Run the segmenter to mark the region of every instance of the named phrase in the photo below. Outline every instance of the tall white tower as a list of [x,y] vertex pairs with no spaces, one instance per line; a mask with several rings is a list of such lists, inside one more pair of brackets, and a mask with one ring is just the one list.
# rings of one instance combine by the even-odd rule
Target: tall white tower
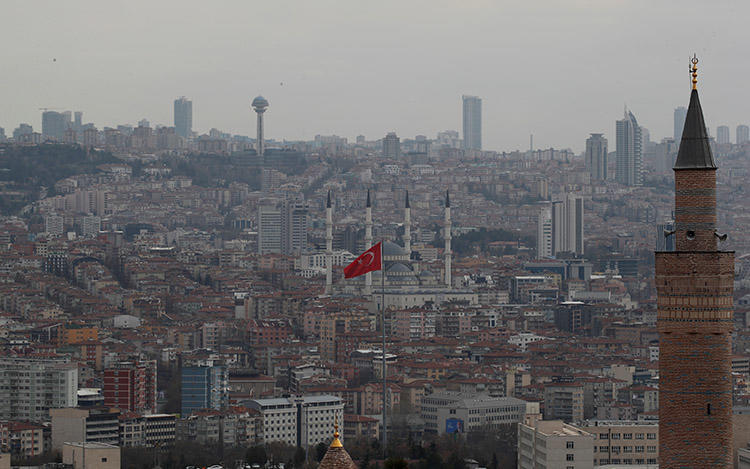
[[257,126],[256,147],[256,151],[259,156],[263,156],[265,151],[263,132],[263,115],[269,105],[268,101],[262,96],[258,96],[252,100],[252,106],[257,115]]
[[[372,219],[372,209],[369,188],[367,194],[365,221],[365,248],[370,249],[373,244],[372,228],[373,224]],[[370,295],[372,290],[372,281],[371,272],[368,272],[365,276],[365,295]]]
[[411,223],[410,210],[410,206],[408,190],[407,189],[405,197],[405,203],[404,236],[404,250],[411,259],[411,232],[410,227]]
[[333,249],[332,251],[333,235],[332,208],[330,190],[328,192],[326,206],[326,283],[325,294],[330,296],[332,288],[332,275]]
[[451,265],[451,237],[452,239],[451,211],[449,195],[449,191],[446,191],[445,206],[444,238],[445,240],[444,254],[445,258],[444,262],[445,264],[445,283],[448,288],[452,288]]

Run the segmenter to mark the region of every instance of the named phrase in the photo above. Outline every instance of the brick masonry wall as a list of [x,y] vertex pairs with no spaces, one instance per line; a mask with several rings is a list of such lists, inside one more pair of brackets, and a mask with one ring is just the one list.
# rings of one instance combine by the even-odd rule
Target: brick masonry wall
[[[727,468],[732,466],[732,410],[731,341],[733,305],[732,301],[734,266],[734,252],[708,251],[656,252],[656,283],[658,295],[658,329],[660,333],[660,442],[660,468]],[[712,229],[711,242],[715,245]],[[693,241],[700,241],[697,236]]]
[[[714,234],[716,223],[716,170],[699,169],[701,170],[675,170],[675,193],[676,251],[716,251],[717,243]],[[695,232],[692,240],[688,235],[689,231]]]

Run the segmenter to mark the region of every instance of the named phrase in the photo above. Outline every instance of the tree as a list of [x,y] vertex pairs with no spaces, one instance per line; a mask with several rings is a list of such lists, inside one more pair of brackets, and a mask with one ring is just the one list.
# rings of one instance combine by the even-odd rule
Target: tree
[[268,458],[264,446],[254,446],[247,449],[246,454],[246,459],[248,463],[253,464],[258,464],[262,465],[266,463]]
[[384,465],[384,469],[408,469],[409,467],[407,461],[402,458],[396,458],[390,457],[385,461]]
[[306,455],[304,449],[303,451],[302,447],[298,446],[295,452],[293,461],[295,469],[296,468],[302,468],[304,465],[306,459]]
[[326,444],[322,442],[319,442],[315,447],[316,454],[316,458],[318,462],[322,460],[326,453],[328,448]]
[[498,460],[496,452],[493,452],[492,459],[492,461],[489,467],[489,469],[498,469]]

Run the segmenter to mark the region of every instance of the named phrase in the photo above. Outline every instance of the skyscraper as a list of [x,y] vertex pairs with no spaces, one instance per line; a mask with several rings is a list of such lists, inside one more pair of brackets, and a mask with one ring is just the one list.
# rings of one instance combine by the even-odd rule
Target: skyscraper
[[258,207],[258,252],[262,254],[279,253],[288,254],[299,254],[307,250],[307,224],[308,208],[306,203],[302,200],[286,200],[272,205],[266,204]]
[[178,98],[174,102],[174,124],[177,135],[186,138],[190,136],[192,132],[192,102],[183,96]]
[[62,140],[67,129],[66,120],[66,114],[54,111],[44,111],[42,114],[42,133],[43,137],[61,141]]
[[282,253],[287,254],[296,254],[298,255],[307,249],[307,224],[308,208],[306,203],[302,200],[285,200],[282,204]]
[[607,139],[603,137],[603,134],[596,133],[592,133],[586,142],[586,150],[585,157],[586,165],[589,171],[592,180],[597,180],[602,181],[607,179],[607,168],[608,164],[607,155]]
[[481,150],[482,146],[481,129],[481,108],[482,100],[476,96],[462,95],[463,107],[463,149],[474,149]]
[[750,128],[746,125],[738,125],[736,129],[736,145],[740,145],[750,141]]
[[637,186],[642,184],[642,145],[641,130],[634,115],[630,111],[626,111],[623,119],[616,122],[616,181],[624,185],[631,186]]
[[275,253],[277,254],[282,252],[282,213],[280,209],[273,205],[260,205],[258,208],[258,250],[259,254],[268,254]]
[[398,158],[401,154],[400,145],[400,140],[395,132],[389,132],[383,140],[383,156],[388,157],[394,158]]
[[732,468],[732,382],[731,365],[733,318],[734,252],[718,251],[717,240],[722,238],[716,231],[716,167],[711,150],[697,90],[697,59],[693,58],[693,87],[678,156],[674,166],[675,182],[675,252],[656,252],[657,326],[660,337],[659,382],[659,465],[664,469],[691,467]]
[[252,102],[251,106],[252,106],[257,115],[256,142],[256,154],[263,157],[265,151],[264,132],[263,116],[269,105],[269,102],[262,96],[257,96]]
[[544,259],[553,257],[552,244],[552,233],[553,235],[551,207],[543,207],[540,211],[537,229],[537,258]]
[[673,135],[675,142],[679,142],[681,139],[682,132],[685,121],[687,110],[683,105],[674,109],[674,131]]
[[552,241],[552,255],[555,256],[561,252],[569,252],[581,256],[584,252],[584,204],[583,197],[577,194],[569,193],[564,196],[562,200],[552,202],[551,213]]
[[730,130],[728,126],[723,125],[717,127],[717,139],[716,139],[718,144],[730,144]]

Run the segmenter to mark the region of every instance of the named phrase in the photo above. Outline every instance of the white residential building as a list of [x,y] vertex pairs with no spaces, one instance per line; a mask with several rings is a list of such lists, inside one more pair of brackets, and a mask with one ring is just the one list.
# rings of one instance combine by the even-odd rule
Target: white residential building
[[53,408],[68,407],[77,406],[78,375],[78,366],[62,360],[47,360],[16,358],[3,358],[0,363],[0,419],[7,420],[38,421],[46,421],[49,417],[49,410]]
[[335,424],[343,425],[343,414],[344,404],[340,397],[328,395],[302,396],[286,398],[259,399],[249,401],[248,406],[257,410],[261,413],[262,421],[262,441],[266,443],[280,441],[288,444],[305,448],[316,445],[322,442],[327,444],[333,433]]
[[559,469],[594,469],[594,435],[559,420],[538,420],[534,422],[521,423],[518,427],[518,469],[527,469],[551,468]]

